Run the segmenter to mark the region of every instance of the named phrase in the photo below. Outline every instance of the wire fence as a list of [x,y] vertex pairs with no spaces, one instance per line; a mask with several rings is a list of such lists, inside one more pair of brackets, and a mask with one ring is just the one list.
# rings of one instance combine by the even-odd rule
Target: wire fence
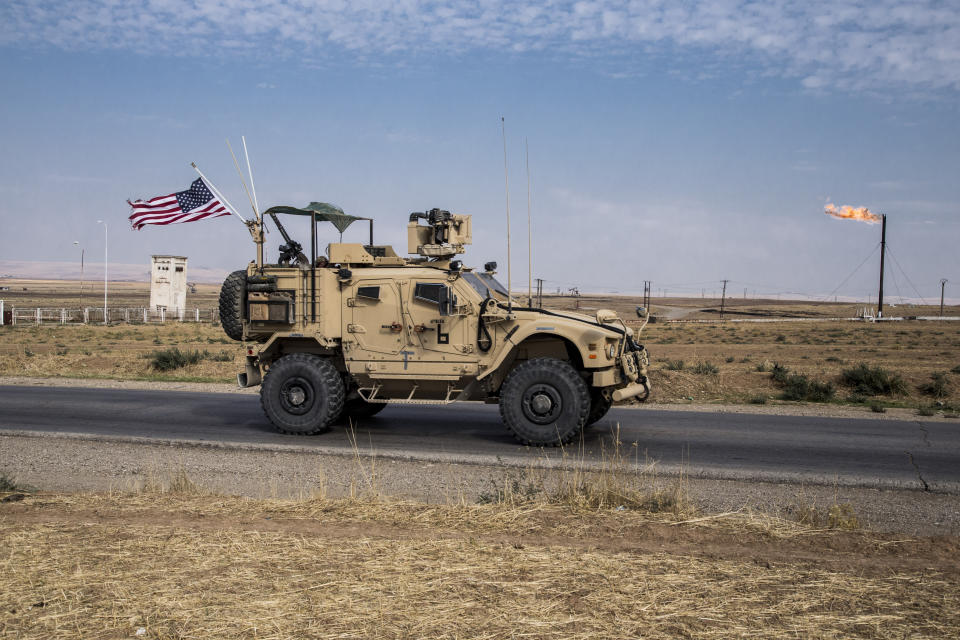
[[140,324],[160,324],[171,322],[219,323],[219,312],[217,308],[161,309],[153,309],[142,307],[103,308],[99,307],[67,308],[33,307],[18,307],[6,305],[0,299],[0,325],[85,324],[108,324],[117,323]]

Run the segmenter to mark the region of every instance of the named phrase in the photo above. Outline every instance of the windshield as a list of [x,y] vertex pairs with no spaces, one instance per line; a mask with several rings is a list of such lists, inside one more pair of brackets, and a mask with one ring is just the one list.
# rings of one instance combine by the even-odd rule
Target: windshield
[[507,291],[505,287],[491,275],[486,273],[468,272],[464,272],[462,276],[481,296],[485,298],[489,297],[507,299]]

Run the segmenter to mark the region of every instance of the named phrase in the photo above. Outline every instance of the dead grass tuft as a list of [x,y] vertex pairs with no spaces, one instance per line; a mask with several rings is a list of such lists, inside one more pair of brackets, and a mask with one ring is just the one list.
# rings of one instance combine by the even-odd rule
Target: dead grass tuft
[[612,429],[610,446],[603,442],[599,467],[595,467],[587,458],[582,449],[564,449],[560,468],[540,466],[519,470],[505,470],[502,480],[492,483],[490,491],[482,493],[479,500],[481,504],[526,505],[559,505],[577,510],[627,509],[655,513],[666,513],[685,518],[693,512],[684,476],[663,483],[658,477],[655,463],[646,459],[640,465],[638,449],[635,444],[629,448],[633,456],[628,455],[620,438],[620,426],[618,422]]

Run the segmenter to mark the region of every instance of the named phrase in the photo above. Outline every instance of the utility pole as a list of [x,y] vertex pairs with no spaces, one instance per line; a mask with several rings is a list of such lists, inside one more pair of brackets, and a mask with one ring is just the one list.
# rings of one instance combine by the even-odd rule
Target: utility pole
[[725,300],[725,295],[727,284],[730,280],[725,279],[721,282],[723,282],[723,286],[721,302],[720,316],[721,322],[724,316]]
[[543,306],[542,300],[543,292],[543,279],[537,278],[536,280],[537,284],[537,288],[538,308],[542,308]]
[[880,273],[879,290],[878,305],[877,318],[882,318],[883,302],[884,268],[885,248],[886,222],[886,216],[884,213],[882,216],[881,248],[880,265]]
[[943,316],[944,300],[944,296],[945,284],[949,281],[945,278],[940,280],[941,288],[940,315],[941,319]]
[[643,305],[649,314],[650,309],[652,286],[652,281],[647,281],[644,282]]
[[747,298],[747,288],[744,288],[743,299],[746,300]]

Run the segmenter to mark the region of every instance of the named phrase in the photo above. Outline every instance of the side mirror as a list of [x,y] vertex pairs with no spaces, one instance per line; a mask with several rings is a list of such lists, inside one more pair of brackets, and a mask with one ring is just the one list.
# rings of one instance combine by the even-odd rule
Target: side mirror
[[641,306],[637,306],[636,309],[637,316],[643,318],[647,313],[647,311],[645,307]]

